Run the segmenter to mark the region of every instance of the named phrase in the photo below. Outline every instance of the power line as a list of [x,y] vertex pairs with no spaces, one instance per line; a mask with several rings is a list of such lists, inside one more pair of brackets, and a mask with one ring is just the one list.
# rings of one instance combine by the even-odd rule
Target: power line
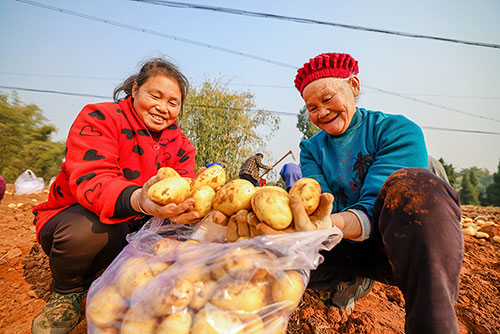
[[372,32],[415,38],[441,41],[462,44],[493,48],[500,48],[500,45],[496,44],[461,40],[428,35],[410,33],[388,30],[372,28],[360,26],[336,23],[312,19],[303,18],[266,13],[249,11],[222,7],[171,1],[153,0],[131,0],[133,1],[178,8],[188,8],[221,12],[238,15],[275,19],[307,24],[316,24],[339,27],[349,29]]
[[[47,77],[79,79],[107,80],[123,80],[123,78],[100,77],[92,76],[61,75],[34,73],[10,72],[0,72],[0,75],[13,75],[30,76]],[[393,93],[405,96],[415,96],[438,97],[468,99],[500,100],[500,97],[484,96],[473,96],[457,95],[439,94],[417,93]],[[255,87],[272,88],[292,89],[295,90],[296,88],[290,85],[276,85],[262,84],[240,83],[226,83],[226,85],[231,86]],[[377,91],[372,92],[364,92],[367,93],[373,93],[388,94]],[[201,82],[190,81],[190,83],[198,84]],[[370,89],[372,88],[366,87]]]
[[[229,53],[280,66],[290,68],[297,70],[297,66],[284,63],[258,56],[230,49],[192,40],[174,36],[151,30],[130,25],[109,20],[76,12],[67,10],[57,7],[47,5],[28,0],[14,0],[16,1],[43,8],[95,21],[141,32],[150,34],[183,42],[213,49],[220,51]],[[500,120],[477,115],[459,110],[417,99],[403,96],[403,95],[365,85],[366,87],[383,92],[386,94],[393,95],[411,100],[447,110],[465,114],[475,117],[500,122]]]
[[[97,95],[80,93],[66,92],[51,90],[47,90],[27,88],[7,86],[0,85],[0,88],[15,90],[29,91],[33,92],[46,93],[58,94],[75,96],[90,97],[94,97],[112,100],[110,96]],[[299,116],[295,113],[269,110],[252,108],[238,108],[223,106],[204,105],[196,104],[191,104],[187,103],[186,106],[203,108],[220,109],[224,110],[227,109],[243,111],[264,111],[285,116]],[[476,130],[470,130],[458,129],[422,126],[422,128],[426,129],[466,133],[488,134],[493,135],[500,135],[500,132],[492,132]]]
[[67,10],[57,7],[47,5],[28,0],[14,0],[16,1],[43,8],[91,20],[124,28],[170,39],[186,43],[204,47],[253,59],[284,67],[296,69],[298,68],[296,66],[283,63],[250,54],[227,48],[217,46],[206,43],[193,40],[159,32],[152,30],[139,27],[106,19],[89,15]]

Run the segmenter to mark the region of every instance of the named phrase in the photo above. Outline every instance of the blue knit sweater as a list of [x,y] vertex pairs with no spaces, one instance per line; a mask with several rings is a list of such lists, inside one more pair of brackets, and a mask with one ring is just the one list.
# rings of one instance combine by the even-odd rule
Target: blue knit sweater
[[348,129],[342,135],[334,136],[322,131],[309,139],[300,143],[300,159],[303,176],[316,179],[320,184],[323,192],[329,192],[335,196],[333,212],[338,212],[353,208],[363,210],[371,219],[373,214],[373,206],[377,196],[384,182],[391,174],[397,170],[410,167],[427,168],[428,163],[427,154],[423,133],[419,126],[401,115],[392,115],[381,112],[357,108]]

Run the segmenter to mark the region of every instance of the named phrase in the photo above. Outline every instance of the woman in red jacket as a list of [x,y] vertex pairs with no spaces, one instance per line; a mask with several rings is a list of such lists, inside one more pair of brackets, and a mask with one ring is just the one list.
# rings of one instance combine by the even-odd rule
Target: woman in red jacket
[[[37,239],[48,256],[53,279],[53,295],[31,325],[33,333],[67,333],[77,324],[81,314],[80,304],[97,273],[111,263],[126,244],[126,235],[131,231],[131,227],[151,215],[174,220],[180,223],[190,223],[199,218],[198,212],[186,212],[193,206],[193,200],[189,199],[180,204],[156,205],[147,198],[147,188],[157,180],[156,171],[162,167],[173,167],[181,176],[193,178],[195,174],[195,148],[181,131],[176,121],[177,116],[182,114],[182,106],[188,90],[188,80],[173,64],[159,58],[145,62],[137,74],[130,77],[114,91],[115,103],[99,103],[85,106],[71,127],[66,144],[66,157],[59,174],[51,187],[48,201],[34,208]],[[122,93],[126,94],[122,100],[117,97]]]

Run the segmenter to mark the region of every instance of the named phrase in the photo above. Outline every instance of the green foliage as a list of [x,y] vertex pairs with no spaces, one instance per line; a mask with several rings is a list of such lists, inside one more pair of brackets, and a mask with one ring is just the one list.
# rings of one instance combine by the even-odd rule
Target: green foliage
[[488,200],[488,204],[496,206],[500,206],[500,161],[497,168],[497,172],[493,174],[493,178],[492,176],[493,181],[491,184],[486,187],[486,196]]
[[445,163],[443,158],[441,157],[439,160],[439,161],[443,166],[446,172],[448,179],[449,182],[451,186],[455,187],[457,176],[455,170],[455,169],[452,164],[449,164]]
[[[487,187],[493,182],[493,177],[487,169],[481,169],[477,167],[473,166],[474,167],[462,169],[458,174],[457,172],[456,187],[457,189],[461,189],[462,184],[464,175],[468,174],[470,182],[478,189],[479,193],[478,198],[481,205],[485,206],[491,204],[486,191]],[[472,173],[472,179],[470,178]]]
[[310,121],[306,107],[304,106],[305,107],[301,108],[297,117],[297,123],[296,125],[299,131],[303,134],[302,139],[303,140],[308,139],[320,131],[320,129]]
[[[226,86],[217,81],[208,81],[203,83],[201,87],[192,89],[187,97],[182,117],[178,121],[183,131],[197,149],[196,162],[196,168],[200,167],[213,162],[223,163],[230,179],[237,177],[241,165],[245,159],[259,151],[266,152],[261,148],[265,147],[265,142],[279,126],[279,118],[264,110],[248,110],[254,107],[253,98],[249,92],[230,92]],[[256,127],[266,126],[272,131],[269,135],[261,137],[256,133]]]
[[480,205],[478,197],[479,195],[479,191],[478,187],[473,185],[471,181],[471,173],[473,176],[473,172],[471,171],[470,173],[466,173],[463,175],[461,187],[462,185],[462,187],[459,193],[460,195],[462,205],[463,204],[476,205]]
[[34,105],[23,105],[14,93],[11,100],[7,94],[0,93],[0,157],[0,173],[8,183],[13,183],[18,176],[26,169],[30,169],[38,176],[42,177],[47,181],[53,176],[57,175],[64,156],[65,145],[61,142],[51,142],[51,136],[56,130],[54,126],[45,124],[46,120],[38,106]]

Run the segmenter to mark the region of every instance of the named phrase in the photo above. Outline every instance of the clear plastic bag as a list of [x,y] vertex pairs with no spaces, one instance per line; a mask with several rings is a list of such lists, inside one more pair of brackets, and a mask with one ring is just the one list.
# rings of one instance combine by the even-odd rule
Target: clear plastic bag
[[161,219],[153,218],[139,231],[128,238],[129,243],[102,275],[91,285],[87,299],[86,313],[89,333],[144,333],[209,334],[213,333],[230,334],[286,333],[289,315],[299,304],[310,276],[310,270],[316,268],[322,261],[320,250],[333,248],[343,238],[339,228],[324,230],[255,237],[232,243],[224,243],[220,225],[214,226],[202,222],[194,225],[163,224]]
[[42,177],[37,177],[34,172],[28,169],[17,178],[15,182],[15,186],[16,194],[19,195],[40,192],[44,190],[45,183]]

